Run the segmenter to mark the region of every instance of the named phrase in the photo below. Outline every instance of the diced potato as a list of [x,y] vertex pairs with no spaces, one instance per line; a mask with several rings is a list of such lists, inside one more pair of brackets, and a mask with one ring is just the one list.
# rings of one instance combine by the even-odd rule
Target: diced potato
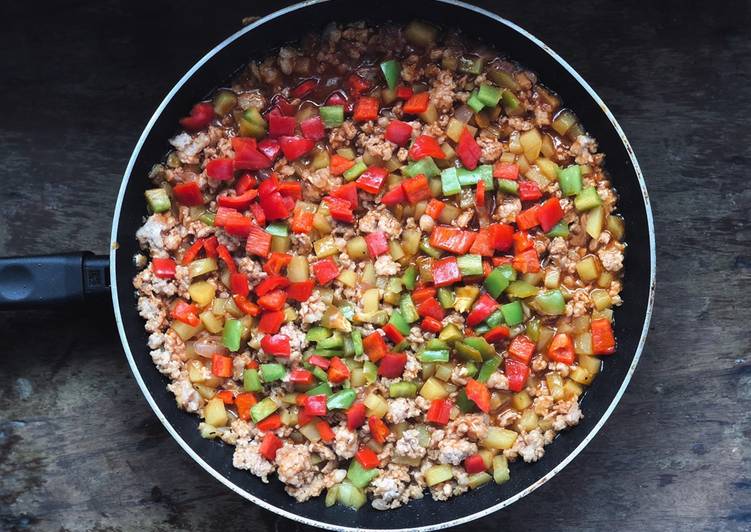
[[568,131],[577,121],[576,117],[569,109],[564,109],[557,114],[554,120],[551,125],[554,130],[561,136],[565,135]]
[[571,369],[569,376],[574,382],[584,385],[589,385],[594,379],[595,375],[593,375],[587,370],[579,366],[576,366]]
[[218,397],[214,397],[209,399],[204,409],[204,418],[207,423],[216,427],[222,427],[226,425],[228,421],[228,417],[223,400]]
[[435,377],[445,382],[449,381],[453,372],[453,368],[454,368],[453,364],[447,363],[436,364]]
[[367,416],[374,416],[380,418],[384,417],[388,411],[388,404],[384,398],[374,392],[373,392],[365,397],[364,402],[367,409]]
[[325,215],[320,208],[314,215],[313,222],[313,226],[320,234],[325,235],[330,234],[332,231],[331,223],[326,208],[326,213]]
[[225,312],[235,318],[241,318],[245,315],[237,306],[234,299],[230,298],[226,300],[224,307]]
[[554,143],[550,134],[545,133],[543,137],[541,149],[541,153],[547,158],[551,158],[556,156],[556,152]]
[[601,360],[595,356],[580,354],[578,358],[580,366],[588,371],[593,375],[595,375],[599,373],[601,366]]
[[211,303],[215,296],[216,289],[214,285],[206,281],[201,281],[190,284],[189,293],[191,300],[198,304],[201,307],[205,307]]
[[309,441],[313,443],[318,442],[321,438],[320,434],[316,427],[315,423],[311,422],[299,428],[299,432],[305,436]]
[[225,313],[225,308],[228,298],[215,298],[212,303],[211,311],[214,315],[219,316],[223,316]]
[[424,475],[426,483],[429,487],[442,483],[453,478],[452,468],[450,464],[443,464],[439,465],[435,465],[426,470]]
[[560,283],[560,270],[556,269],[550,269],[545,272],[544,281],[544,285],[546,289],[555,289],[559,287]]
[[517,422],[516,425],[519,430],[522,431],[528,432],[538,427],[538,416],[532,408],[528,408],[522,412],[521,416]]
[[492,463],[493,459],[497,453],[497,450],[493,449],[481,449],[477,452],[482,458],[486,469],[492,469]]
[[213,439],[217,437],[218,433],[217,429],[214,426],[204,422],[200,422],[198,428],[202,438],[207,439]]
[[351,270],[345,270],[340,273],[337,279],[343,284],[348,287],[353,288],[356,286],[357,280],[357,276],[355,271]]
[[278,252],[283,253],[289,251],[291,244],[291,239],[287,236],[283,236],[272,236],[270,248],[272,252]]
[[556,373],[548,373],[545,378],[548,388],[553,399],[557,401],[564,397],[563,380],[560,374]]
[[353,260],[361,260],[368,257],[368,254],[366,242],[364,238],[360,236],[358,236],[349,240],[346,245],[346,251],[349,257]]
[[188,266],[189,271],[189,275],[191,279],[217,270],[218,266],[216,260],[212,258],[205,258],[203,259],[198,259],[191,262]]
[[[543,175],[550,181],[551,181],[557,178],[558,166],[556,163],[546,158],[541,157],[536,160],[535,163],[538,167]],[[546,136],[545,138],[550,138]]]
[[469,476],[468,481],[468,485],[471,489],[475,489],[491,481],[493,478],[491,475],[484,471],[482,472],[476,473]]
[[504,483],[510,479],[510,473],[507,460],[505,456],[501,455],[497,455],[493,460],[493,475],[494,481],[498,484]]
[[419,247],[421,235],[421,231],[418,229],[405,229],[402,234],[402,241],[401,246],[404,252],[409,255],[415,255],[417,252]]
[[446,136],[455,142],[458,143],[462,133],[466,124],[462,122],[455,118],[451,118],[449,122],[446,131]]
[[361,278],[363,284],[373,286],[376,284],[377,278],[374,266],[372,262],[367,261],[364,266]]
[[606,225],[607,229],[616,240],[622,240],[625,232],[625,226],[623,218],[619,216],[615,215],[609,215],[606,220]]
[[447,203],[439,215],[438,220],[441,223],[446,224],[450,224],[454,220],[461,214],[461,210],[456,206],[450,203]]
[[603,230],[604,220],[605,219],[603,206],[599,206],[594,208],[587,213],[587,218],[585,226],[586,232],[594,239],[598,239]]
[[536,346],[536,350],[540,352],[545,350],[555,334],[555,331],[549,327],[544,326],[540,328],[539,337]]
[[331,235],[327,235],[317,240],[313,243],[314,251],[318,258],[325,258],[330,256],[337,255],[339,252],[338,248],[334,239]]
[[511,448],[515,442],[518,436],[518,433],[512,430],[494,426],[489,427],[486,439],[481,442],[481,445],[486,448],[503,450]]
[[287,275],[291,283],[292,282],[299,282],[308,280],[309,276],[309,264],[307,258],[303,256],[295,255],[292,258],[287,268]]
[[527,408],[532,404],[532,399],[526,391],[523,390],[515,394],[514,394],[511,400],[512,407],[518,411],[522,411]]
[[524,132],[520,136],[519,142],[522,146],[524,154],[529,163],[534,163],[539,156],[542,144],[542,138],[540,133],[536,127],[532,129]]
[[579,276],[585,282],[596,280],[600,274],[600,270],[601,270],[598,259],[592,255],[588,255],[576,263],[576,269]]
[[464,286],[458,287],[455,291],[455,295],[454,310],[461,313],[467,312],[475,301],[479,295],[480,290],[478,286],[471,285],[473,286]]
[[204,382],[205,378],[205,374],[204,367],[203,363],[199,360],[193,360],[188,361],[187,365],[188,371],[188,375],[190,382],[195,383],[199,383]]
[[430,377],[424,383],[420,391],[420,395],[429,400],[442,399],[448,397],[449,393],[444,383],[434,377]]
[[391,256],[394,261],[399,261],[406,256],[404,251],[398,242],[394,240],[389,242],[389,252]]
[[371,313],[375,312],[379,309],[380,303],[380,299],[379,290],[376,288],[366,290],[363,294],[361,300],[363,312],[367,313]]
[[564,399],[575,399],[579,397],[584,391],[581,385],[577,383],[570,379],[566,379],[563,387],[564,395]]
[[600,275],[597,280],[597,286],[605,289],[609,289],[614,279],[614,275],[608,271],[603,271]]
[[212,311],[207,310],[198,315],[201,321],[206,329],[213,334],[217,334],[223,330],[223,319],[212,312]]
[[513,131],[509,137],[509,148],[510,152],[518,155],[523,153],[524,149],[520,141],[520,136],[518,131]]
[[603,289],[595,289],[590,292],[590,298],[595,308],[600,311],[611,307],[612,303],[612,299],[607,291]]
[[195,327],[189,325],[176,320],[172,322],[171,327],[178,335],[183,341],[187,341],[194,336],[199,332],[203,330],[204,327],[202,323]]
[[590,332],[586,332],[578,334],[574,337],[574,343],[575,351],[577,354],[592,355],[592,338]]

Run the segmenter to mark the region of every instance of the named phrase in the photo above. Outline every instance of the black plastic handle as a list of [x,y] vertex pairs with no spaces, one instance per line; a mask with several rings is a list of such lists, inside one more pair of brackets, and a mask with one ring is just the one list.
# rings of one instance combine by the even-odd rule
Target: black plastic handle
[[110,283],[109,268],[109,258],[105,256],[97,256],[90,252],[51,255],[0,258],[0,310],[22,309],[83,302],[89,298],[109,292]]

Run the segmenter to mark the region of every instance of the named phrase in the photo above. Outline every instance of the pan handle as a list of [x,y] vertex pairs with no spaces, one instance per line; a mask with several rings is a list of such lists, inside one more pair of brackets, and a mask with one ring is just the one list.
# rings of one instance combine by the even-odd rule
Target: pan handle
[[94,297],[108,293],[110,288],[109,257],[95,255],[89,251],[64,254],[0,258],[0,310],[25,309],[73,303],[81,303]]

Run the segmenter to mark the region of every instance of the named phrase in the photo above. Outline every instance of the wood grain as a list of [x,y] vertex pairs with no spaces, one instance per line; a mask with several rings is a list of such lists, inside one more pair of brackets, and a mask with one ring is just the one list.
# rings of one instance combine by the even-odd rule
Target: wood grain
[[[751,525],[751,364],[747,293],[751,277],[751,187],[748,180],[751,102],[750,4],[746,2],[618,2],[574,0],[555,4],[481,2],[527,28],[569,60],[608,103],[629,136],[642,165],[653,202],[658,246],[657,304],[649,340],[630,389],[604,429],[566,470],[524,500],[472,526],[473,530],[621,530],[748,530]],[[267,13],[277,2],[246,4],[153,1],[83,3],[67,0],[43,8],[31,1],[0,5],[0,92],[4,106],[0,118],[0,255],[83,249],[106,253],[111,214],[122,170],[143,125],[164,94],[197,57],[239,26],[243,16]],[[5,381],[0,394],[0,530],[293,530],[299,527],[241,499],[210,478],[179,449],[152,414],[134,382],[121,351],[110,311],[106,306],[89,311],[0,313],[0,373]]]

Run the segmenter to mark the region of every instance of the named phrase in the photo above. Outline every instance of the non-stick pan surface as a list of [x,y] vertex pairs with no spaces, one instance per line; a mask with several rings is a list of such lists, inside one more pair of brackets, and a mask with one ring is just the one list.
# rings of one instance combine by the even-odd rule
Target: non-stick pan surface
[[[151,118],[134,151],[124,175],[113,222],[111,263],[112,295],[122,343],[138,383],[158,417],[184,450],[213,476],[245,498],[291,519],[331,529],[435,529],[467,522],[508,505],[550,479],[579,453],[609,416],[630,380],[643,346],[651,312],[655,272],[653,227],[647,194],[637,162],[620,127],[598,96],[566,63],[542,43],[512,23],[486,11],[459,2],[421,0],[401,1],[387,0],[372,4],[341,0],[322,0],[294,5],[266,17],[232,35],[202,58],[174,87]],[[150,357],[142,319],[137,314],[132,279],[138,273],[131,258],[140,250],[134,236],[146,213],[143,196],[150,167],[168,151],[167,139],[175,134],[178,119],[252,57],[260,57],[285,42],[294,41],[308,31],[320,29],[332,20],[343,22],[364,19],[376,23],[423,18],[445,27],[460,27],[468,36],[479,38],[539,74],[541,80],[560,93],[566,105],[574,109],[589,132],[599,141],[601,151],[607,154],[606,167],[620,196],[620,209],[626,220],[628,247],[625,262],[624,303],[616,312],[617,354],[604,358],[604,368],[581,402],[585,418],[577,427],[562,433],[535,464],[516,463],[511,466],[511,480],[500,486],[490,485],[440,504],[428,496],[393,511],[380,512],[367,505],[356,513],[340,506],[325,508],[320,498],[299,504],[284,492],[282,484],[274,479],[267,485],[250,473],[232,468],[233,447],[201,438],[197,430],[198,418],[177,408],[172,394],[166,390],[167,381],[156,369]],[[574,495],[561,490],[561,499]]]

